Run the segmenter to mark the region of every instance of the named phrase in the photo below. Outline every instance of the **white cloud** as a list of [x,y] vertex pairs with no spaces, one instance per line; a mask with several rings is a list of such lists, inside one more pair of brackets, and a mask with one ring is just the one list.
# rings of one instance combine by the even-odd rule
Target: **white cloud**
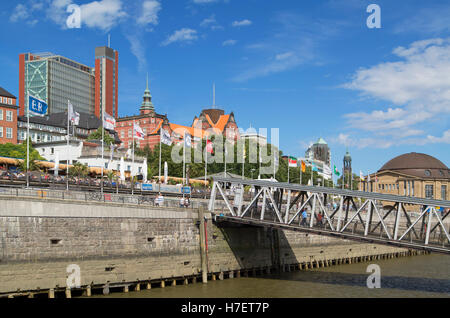
[[280,61],[285,60],[290,58],[295,55],[294,54],[293,52],[285,52],[287,53],[278,54],[275,56],[275,60]]
[[172,43],[179,42],[184,42],[189,43],[197,39],[198,39],[197,32],[197,31],[192,29],[186,28],[181,29],[176,31],[171,35],[160,45],[165,46],[166,46]]
[[236,44],[237,42],[236,40],[230,39],[225,41],[222,44],[222,46],[232,46]]
[[10,21],[13,22],[17,22],[17,21],[26,19],[29,16],[27,7],[26,6],[22,4],[18,4],[15,8],[11,16],[10,17]]
[[157,25],[158,23],[158,14],[161,9],[161,5],[159,1],[153,0],[147,0],[142,3],[142,13],[137,20],[138,25],[146,25],[150,24]]
[[414,10],[414,12],[410,13],[405,12],[407,18],[395,25],[393,29],[395,33],[407,33],[411,32],[425,34],[434,34],[438,35],[450,31],[450,25],[449,21],[450,11],[450,6],[446,3],[441,5],[434,5],[427,8],[419,9],[419,10],[415,7],[410,8]]
[[[442,39],[438,38],[419,41],[413,43],[407,47],[397,47],[392,52],[401,60],[396,62],[384,62],[369,68],[363,68],[357,71],[350,82],[343,86],[347,88],[360,91],[363,95],[372,98],[384,100],[395,105],[369,112],[356,112],[344,115],[347,120],[348,126],[362,133],[367,132],[379,136],[391,136],[391,140],[385,143],[389,145],[434,142],[444,141],[447,136],[440,138],[430,136],[421,138],[412,136],[424,136],[427,124],[436,121],[444,122],[450,115],[450,66],[450,39]],[[384,143],[382,138],[379,142]]]
[[249,19],[245,19],[241,21],[234,21],[232,24],[233,27],[235,27],[248,26],[252,24],[252,21],[248,20]]
[[137,34],[127,34],[126,37],[127,39],[130,43],[130,49],[133,55],[137,58],[138,62],[138,68],[141,72],[147,68],[147,61],[145,55],[145,48],[142,42]]
[[120,0],[103,0],[99,1],[95,1],[80,6],[81,10],[81,14],[82,24],[92,28],[98,28],[105,31],[110,29],[120,22],[121,19],[128,15],[122,9],[122,4]]
[[243,82],[251,79],[270,75],[292,70],[306,63],[311,63],[317,58],[318,46],[323,42],[340,32],[344,24],[338,21],[328,20],[313,20],[309,17],[304,15],[285,11],[278,13],[270,20],[272,33],[271,31],[265,38],[259,39],[245,47],[250,50],[248,62],[242,64],[238,68],[243,70],[236,76],[232,80],[236,82]]
[[213,3],[220,1],[218,0],[194,0],[192,1],[196,4],[200,4]]
[[[106,32],[121,22],[127,15],[122,6],[121,0],[101,0],[99,1],[94,1],[80,5],[81,15],[81,21],[82,25],[91,28],[98,28]],[[69,14],[66,10],[69,4],[76,3],[71,0],[53,0],[46,10],[48,19],[49,18],[63,28],[66,28],[66,21]]]
[[437,137],[429,135],[427,137],[427,141],[429,141],[431,143],[443,143],[450,144],[450,129],[444,132],[442,137]]

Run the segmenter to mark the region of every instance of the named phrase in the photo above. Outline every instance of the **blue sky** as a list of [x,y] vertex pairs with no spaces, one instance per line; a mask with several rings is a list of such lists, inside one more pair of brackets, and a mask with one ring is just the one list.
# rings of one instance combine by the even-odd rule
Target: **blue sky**
[[[107,44],[107,35],[111,33],[111,47],[119,51],[119,116],[138,113],[148,72],[154,105],[158,113],[167,114],[171,122],[189,126],[194,116],[212,104],[212,82],[216,83],[216,104],[224,108],[227,113],[233,111],[239,126],[243,128],[280,128],[280,148],[288,155],[302,156],[310,143],[322,137],[330,144],[333,163],[340,169],[347,146],[353,158],[354,171],[372,172],[393,157],[408,152],[423,152],[436,157],[450,167],[450,4],[446,1],[427,1],[403,0],[393,1],[335,0],[315,1],[281,0],[155,0],[135,1],[113,0],[90,1],[72,0],[21,0],[1,3],[0,86],[18,95],[18,54],[25,52],[53,52],[94,67],[94,48]],[[369,29],[365,23],[369,15],[365,10],[371,2],[381,7],[381,29]],[[67,29],[68,4],[81,6],[82,22],[80,29]]]

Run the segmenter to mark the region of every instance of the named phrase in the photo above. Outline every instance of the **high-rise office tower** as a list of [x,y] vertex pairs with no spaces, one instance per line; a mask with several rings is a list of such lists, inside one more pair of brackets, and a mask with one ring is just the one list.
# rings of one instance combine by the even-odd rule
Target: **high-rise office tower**
[[102,109],[111,116],[118,118],[118,52],[106,46],[104,47],[97,47],[95,50],[95,112],[96,116],[101,117],[101,113]]
[[118,114],[118,52],[108,47],[97,47],[95,51],[95,69],[62,56],[49,53],[25,53],[19,55],[19,116],[25,115],[28,104],[27,96],[31,95],[46,102],[48,106],[48,114],[63,112],[67,111],[67,101],[69,100],[76,111],[95,115],[100,118],[102,107],[109,114],[117,118]]
[[93,114],[94,110],[95,77],[93,68],[87,66],[64,57],[50,53],[41,53],[35,54],[28,53],[19,55],[19,115],[26,115],[26,111],[28,104],[28,100],[27,96],[31,95],[44,101],[48,104],[48,113],[55,113],[67,111],[67,101],[70,100],[76,111]]

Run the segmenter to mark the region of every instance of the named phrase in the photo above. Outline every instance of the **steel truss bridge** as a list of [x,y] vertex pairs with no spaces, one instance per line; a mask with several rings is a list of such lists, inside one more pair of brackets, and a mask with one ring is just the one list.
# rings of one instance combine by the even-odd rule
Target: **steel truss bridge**
[[[444,219],[449,215],[450,210],[443,215],[437,211],[437,207],[450,208],[450,201],[437,200],[384,194],[369,192],[356,191],[259,180],[249,180],[215,177],[208,207],[209,211],[213,213],[216,222],[228,222],[291,230],[371,243],[390,245],[405,248],[426,250],[432,252],[450,254],[450,248],[449,223],[444,224]],[[254,190],[253,195],[245,202],[244,191],[245,186],[251,186]],[[217,195],[225,203],[226,209],[220,211],[216,209]],[[309,217],[303,221],[301,212],[306,209]],[[409,213],[405,207],[413,208],[419,213]],[[338,206],[329,208],[329,202],[336,202]],[[230,195],[227,190],[232,186],[236,190]],[[319,213],[323,217],[319,223]]]

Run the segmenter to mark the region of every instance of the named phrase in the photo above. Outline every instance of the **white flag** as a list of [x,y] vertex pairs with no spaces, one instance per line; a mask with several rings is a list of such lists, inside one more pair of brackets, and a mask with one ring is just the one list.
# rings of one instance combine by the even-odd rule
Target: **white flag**
[[187,133],[185,133],[185,146],[187,147],[191,147],[191,135]]
[[137,139],[144,140],[145,138],[145,137],[144,133],[142,129],[138,124],[134,123],[134,137]]
[[113,159],[114,147],[115,147],[111,142],[110,147],[110,161],[114,160]]
[[114,117],[112,116],[111,116],[105,112],[104,111],[103,118],[103,127],[106,129],[110,130],[114,130],[116,125],[116,121]]
[[79,117],[80,117],[79,113],[75,112],[73,108],[73,106],[69,100],[68,102],[68,113],[69,121],[73,123],[74,125],[78,125],[79,121]]
[[161,129],[161,143],[165,144],[169,146],[171,146],[172,145],[172,141],[170,135],[168,131],[162,128]]
[[73,122],[74,125],[77,126],[79,125],[80,115],[78,112],[75,112],[75,116]]

